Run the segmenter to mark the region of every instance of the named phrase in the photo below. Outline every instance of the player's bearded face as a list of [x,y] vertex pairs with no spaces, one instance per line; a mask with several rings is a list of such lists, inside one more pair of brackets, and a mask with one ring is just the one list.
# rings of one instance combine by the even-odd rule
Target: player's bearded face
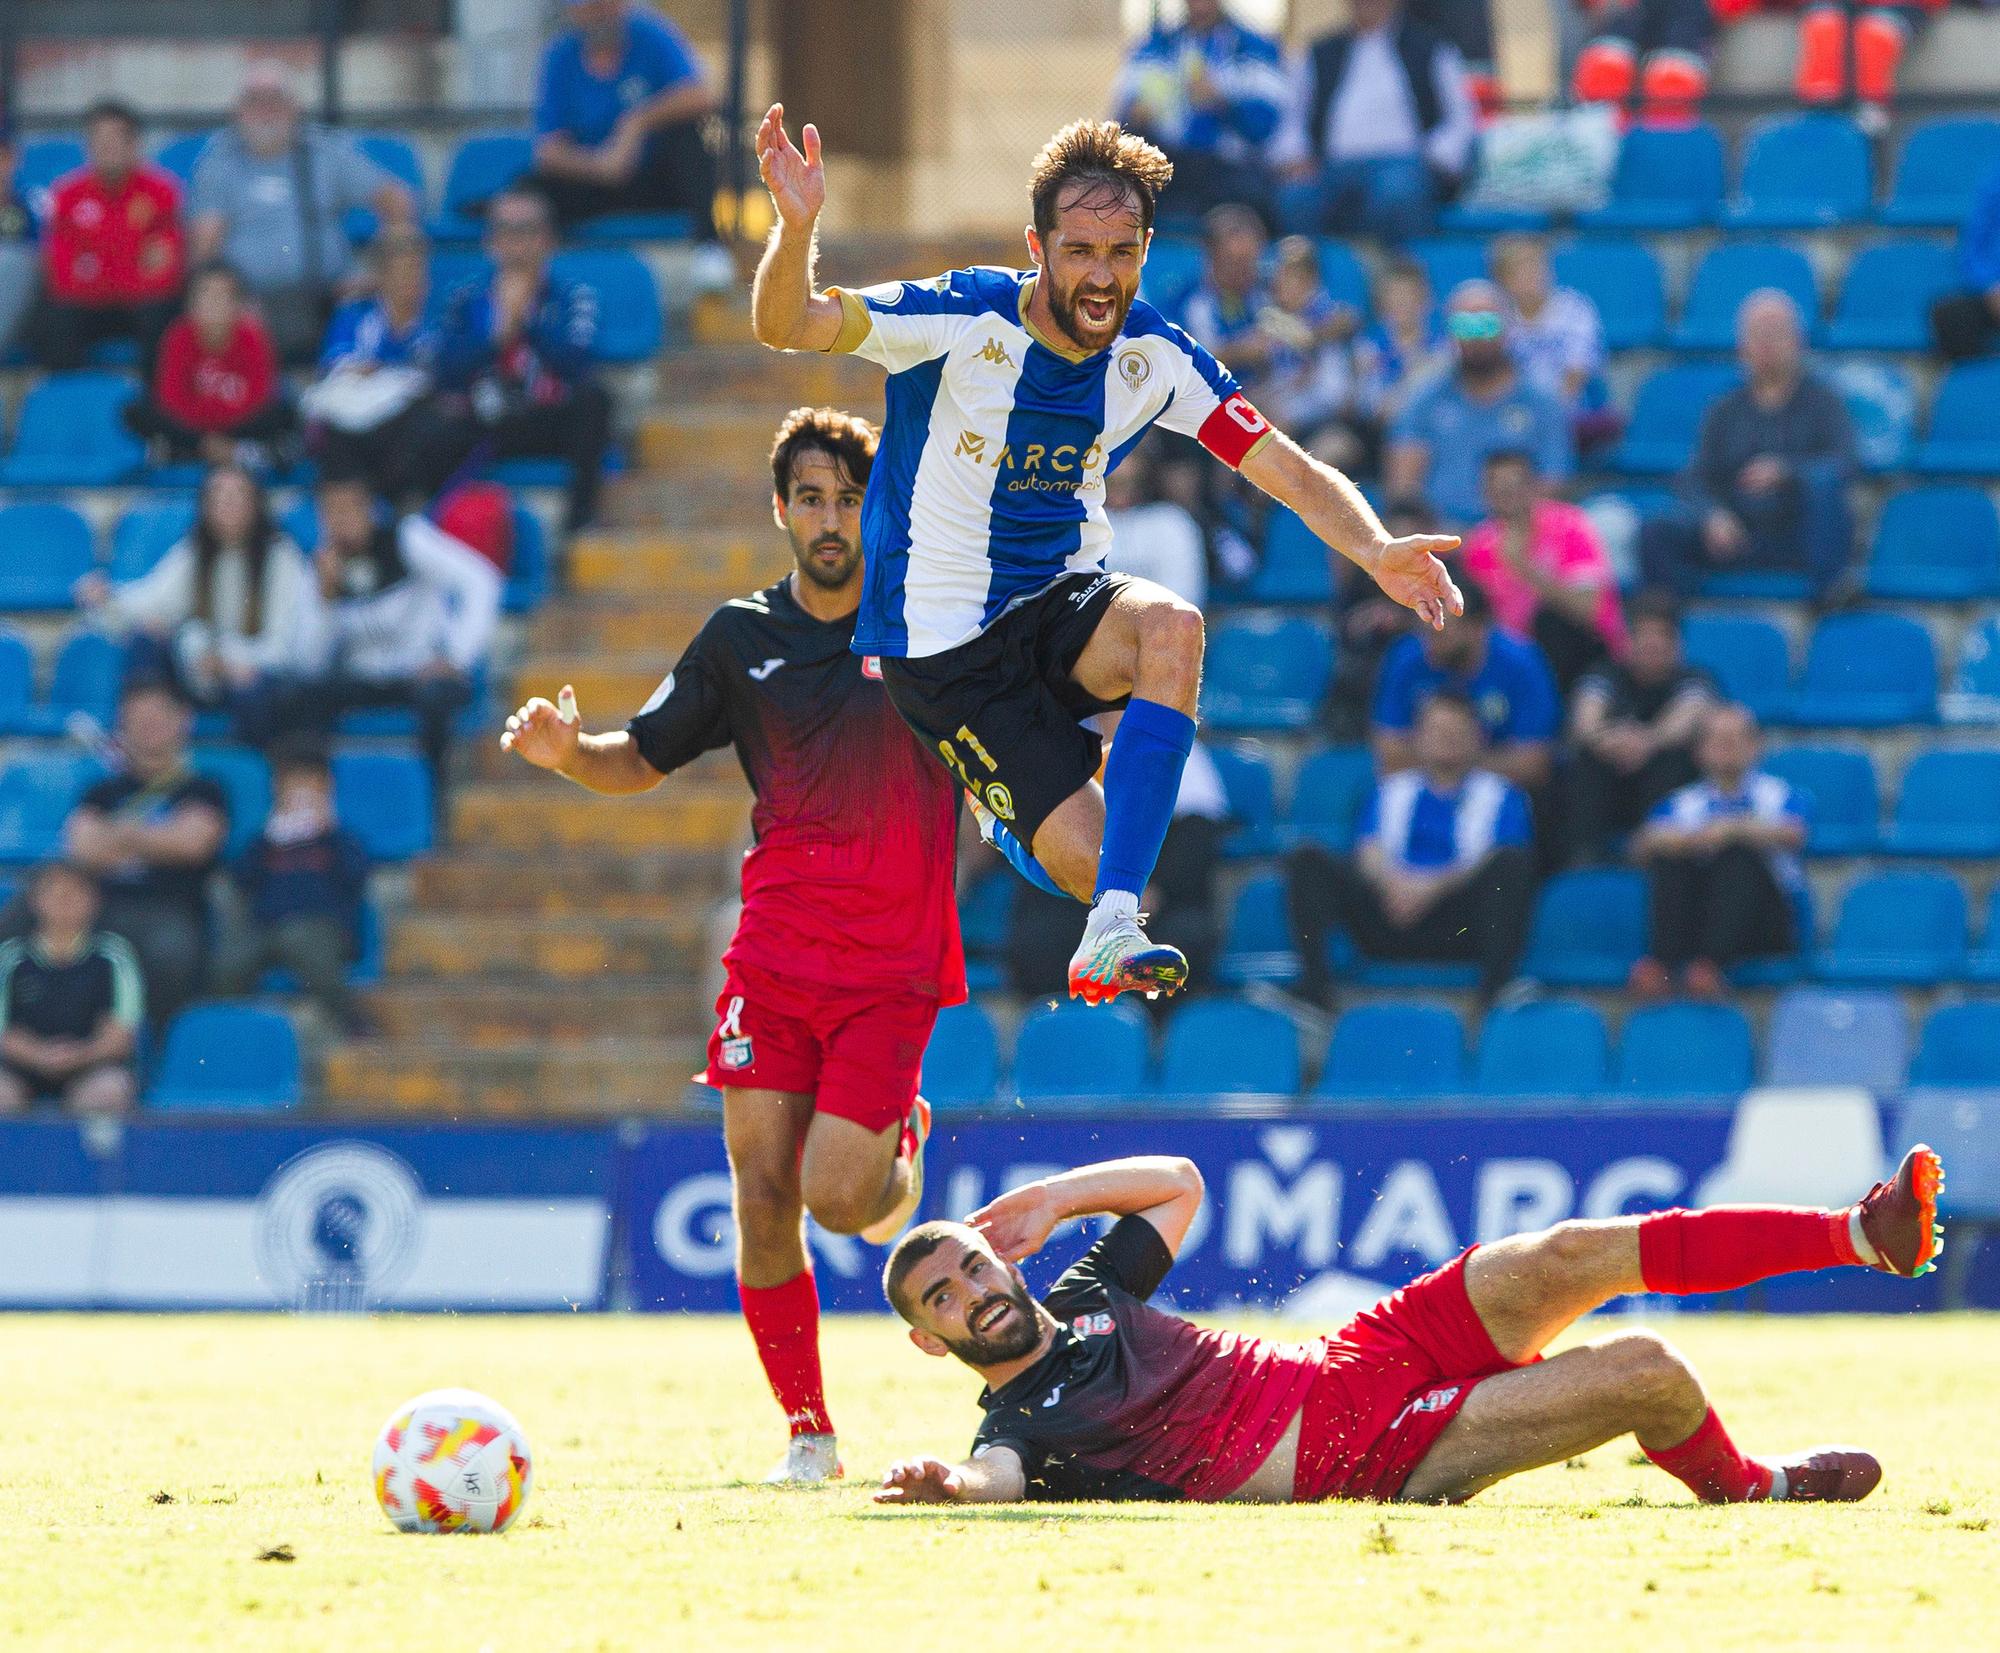
[[797,456],[783,523],[801,576],[824,590],[839,590],[853,581],[861,565],[860,513],[864,486],[846,475],[829,455],[810,450]]
[[981,1271],[982,1289],[971,1298],[965,1313],[963,1331],[955,1335],[937,1334],[955,1356],[973,1366],[988,1366],[1017,1359],[1035,1350],[1043,1331],[1033,1302],[1018,1274],[989,1267]]
[[1050,310],[1059,328],[1079,347],[1089,352],[1106,347],[1115,339],[1137,294],[1145,242],[1138,206],[1130,191],[1089,184],[1076,186],[1060,203],[1056,225],[1042,246],[1044,276],[1048,284]]

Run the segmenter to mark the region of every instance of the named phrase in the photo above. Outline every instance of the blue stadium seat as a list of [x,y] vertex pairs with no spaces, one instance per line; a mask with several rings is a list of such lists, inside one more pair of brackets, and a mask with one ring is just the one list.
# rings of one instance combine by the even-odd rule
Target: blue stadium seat
[[1920,601],[1969,599],[2000,594],[2000,521],[1985,490],[1969,486],[1944,485],[1914,488],[1889,496],[1879,519],[1865,575],[1866,591],[1876,597]]
[[262,753],[242,745],[195,745],[190,754],[191,769],[218,782],[228,797],[229,834],[224,853],[230,860],[244,853],[259,834],[271,809],[273,788],[270,766]]
[[1899,1153],[1922,1141],[1937,1149],[1949,1171],[1938,1197],[1938,1213],[1954,1236],[1941,1265],[1941,1306],[1951,1310],[1965,1308],[1970,1259],[2000,1220],[2000,1099],[1966,1090],[1915,1090],[1905,1099],[1894,1144]]
[[994,1101],[999,1089],[999,1041],[991,1019],[979,1005],[969,1002],[944,1008],[939,1015],[924,1055],[920,1082],[923,1096],[934,1104],[946,1106],[976,1106]]
[[524,506],[516,504],[511,513],[513,532],[512,563],[503,593],[503,611],[510,614],[530,613],[539,608],[552,589],[553,579],[546,533],[540,518]]
[[126,672],[126,649],[122,644],[99,633],[84,631],[71,636],[57,656],[49,690],[49,707],[59,722],[80,711],[107,728],[115,721],[118,694]]
[[1244,1094],[1292,1096],[1300,1089],[1301,1065],[1297,1028],[1280,1012],[1244,1002],[1224,999],[1200,999],[1185,1006],[1168,1021],[1158,1092],[1176,1098],[1205,1098]]
[[155,155],[156,163],[179,180],[184,189],[191,182],[196,165],[212,134],[208,130],[179,136],[161,145]]
[[1849,266],[1836,308],[1825,330],[1824,344],[1836,350],[1927,351],[1932,340],[1928,312],[1933,301],[1960,285],[1952,250],[1938,242],[1896,239],[1863,249]]
[[1289,842],[1308,840],[1340,851],[1352,847],[1359,821],[1375,782],[1373,757],[1365,746],[1354,745],[1328,748],[1310,755],[1298,769],[1284,834]]
[[73,606],[72,588],[94,565],[94,550],[89,525],[79,513],[67,506],[45,501],[0,506],[0,610],[62,610]]
[[1788,713],[1792,722],[1813,726],[1883,727],[1897,724],[1932,722],[1936,715],[1937,669],[1931,635],[1922,624],[1903,615],[1883,612],[1833,614],[1819,623],[1811,638],[1799,686]]
[[29,139],[21,144],[15,169],[14,185],[37,219],[46,221],[50,189],[61,178],[85,163],[84,146],[79,138],[65,135]]
[[422,761],[412,753],[392,751],[353,751],[336,753],[331,762],[337,815],[376,861],[401,861],[427,852],[433,844],[433,797],[430,776]]
[[2000,161],[2000,122],[1988,117],[1952,117],[1922,121],[1911,130],[1902,150],[1889,199],[1879,213],[1884,224],[1957,228],[1966,219],[1980,183]]
[[1893,818],[1885,837],[1884,848],[1895,854],[1944,857],[1982,857],[2000,855],[2000,750],[1941,749],[1918,753],[1904,774]]
[[1728,967],[1726,974],[1732,984],[1741,988],[1777,988],[1791,985],[1805,977],[1816,945],[1818,928],[1810,884],[1802,883],[1788,894],[1793,919],[1794,949],[1788,953],[1754,956],[1743,959]]
[[1893,872],[1864,877],[1851,887],[1843,900],[1830,945],[1820,956],[1816,973],[1827,982],[1858,984],[1932,985],[1959,976],[1967,955],[1967,916],[1964,889],[1956,878],[1930,872]]
[[293,1109],[302,1099],[301,1064],[297,1041],[290,1021],[282,1014],[250,1005],[225,1002],[201,1005],[179,1013],[167,1030],[154,1080],[146,1095],[147,1106],[156,1111],[195,1112],[263,1112]]
[[598,298],[598,332],[594,355],[602,361],[625,363],[646,361],[658,354],[665,334],[659,292],[650,270],[634,253],[623,249],[592,249],[561,252],[553,262],[553,273],[589,288]]
[[1699,614],[1688,617],[1684,629],[1684,649],[1687,660],[1711,673],[1728,696],[1747,705],[1763,720],[1781,718],[1791,699],[1791,671],[1788,645],[1782,631],[1769,621],[1747,617]]
[[532,168],[532,137],[521,132],[497,132],[473,135],[463,141],[451,159],[443,194],[443,214],[433,222],[432,232],[442,239],[477,239],[480,233],[479,216],[486,202]]
[[1413,1098],[1462,1094],[1467,1088],[1465,1031],[1458,1015],[1447,1006],[1411,1002],[1360,1006],[1344,1011],[1334,1028],[1315,1095],[1324,1098]]
[[1661,265],[1644,244],[1636,240],[1583,239],[1557,249],[1550,260],[1555,281],[1583,293],[1596,305],[1602,324],[1605,344],[1611,351],[1657,346],[1666,327],[1666,307]]
[[1724,158],[1720,135],[1706,123],[1688,127],[1634,127],[1623,138],[1606,206],[1579,215],[1584,227],[1626,230],[1677,230],[1714,222],[1720,212],[1724,188]]
[[1802,250],[1784,243],[1757,241],[1723,241],[1710,250],[1695,269],[1683,318],[1671,337],[1675,349],[1720,352],[1734,349],[1737,313],[1744,299],[1756,290],[1773,287],[1788,293],[1796,302],[1808,333],[1816,326],[1819,308],[1813,272]]
[[1079,1002],[1066,1002],[1036,1007],[1023,1019],[1015,1047],[1013,1088],[1024,1102],[1087,1098],[1094,1103],[1141,1097],[1149,1093],[1150,1039],[1146,1017],[1127,1005],[1088,1007]]
[[1995,704],[1985,708],[1988,714],[1982,721],[1994,721],[1993,713],[2000,712],[2000,615],[1991,615],[1970,629],[1963,640],[1953,686],[1955,695]]
[[1549,998],[1495,1011],[1488,1015],[1480,1041],[1475,1079],[1477,1091],[1487,1096],[1520,1095],[1559,1097],[1589,1095],[1606,1089],[1609,1071],[1608,1037],[1601,1016],[1585,1003]]
[[1209,631],[1202,697],[1204,718],[1218,729],[1300,728],[1310,722],[1326,692],[1333,668],[1333,645],[1329,633],[1314,621],[1298,618],[1279,620],[1251,617],[1226,620]]
[[1857,458],[1862,469],[1879,475],[1906,469],[1915,444],[1916,392],[1907,372],[1899,365],[1881,361],[1847,359],[1836,364],[1830,376],[1841,397],[1854,429]]
[[1024,885],[1011,868],[996,860],[989,867],[971,877],[959,890],[958,901],[961,938],[967,960],[968,988],[974,991],[995,990],[1004,984],[1004,974],[999,961],[1004,951],[1010,916],[1016,892]]
[[1910,1083],[1922,1085],[1978,1087],[2000,1087],[2000,1001],[1986,1000],[1943,1005],[1933,1011],[1925,1022],[1910,1073]]
[[1939,475],[1982,475],[2000,470],[2000,428],[1993,419],[1993,409],[2000,404],[2000,361],[1988,360],[1960,364],[1946,372],[1934,398],[1927,434],[1917,446],[1912,463],[1917,472]]
[[1776,1086],[1858,1086],[1891,1090],[1902,1086],[1908,1057],[1909,1029],[1902,999],[1892,992],[1795,987],[1782,992],[1774,1008],[1766,1042],[1765,1083]]
[[1552,877],[1540,890],[1521,971],[1525,976],[1556,986],[1621,987],[1646,946],[1647,894],[1643,877],[1628,868],[1577,870]]
[[1334,583],[1328,548],[1288,507],[1272,505],[1262,561],[1240,593],[1245,601],[1276,604],[1294,603],[1329,604],[1334,598]]
[[1330,950],[1337,963],[1344,958],[1353,959],[1348,969],[1353,978],[1370,988],[1400,992],[1470,992],[1479,984],[1480,968],[1471,961],[1429,960],[1367,959],[1352,951],[1345,935],[1337,935]]
[[1322,284],[1330,298],[1366,315],[1371,302],[1367,270],[1347,240],[1326,235],[1318,240]]
[[32,732],[24,726],[30,717],[34,693],[34,665],[32,651],[25,638],[10,629],[0,629],[0,733]]
[[121,411],[137,392],[134,381],[109,371],[53,375],[30,387],[20,409],[13,450],[0,464],[0,485],[12,487],[86,487],[107,485],[125,480],[140,468],[144,456],[142,444],[123,426]]
[[1679,472],[1694,452],[1702,418],[1710,404],[1736,385],[1739,375],[1732,365],[1717,363],[1679,363],[1658,369],[1640,384],[1625,433],[1611,460],[1615,468],[1626,473],[1656,475]]
[[1200,241],[1162,233],[1156,235],[1147,251],[1141,279],[1141,296],[1170,319],[1178,322],[1186,300],[1200,283],[1204,262]]
[[[427,189],[419,156],[407,139],[388,132],[364,132],[354,134],[355,145],[363,155],[409,189],[415,203],[418,221],[422,221],[426,211]],[[344,228],[350,240],[357,245],[364,245],[373,240],[378,227],[376,215],[371,207],[350,208],[344,216]]]
[[1499,235],[1513,233],[1539,233],[1551,228],[1553,214],[1544,210],[1515,206],[1469,205],[1462,200],[1445,206],[1439,213],[1439,228],[1450,234],[1479,235]]
[[1746,1016],[1731,1005],[1674,1003],[1636,1009],[1626,1021],[1620,1046],[1616,1081],[1619,1091],[1642,1095],[1735,1095],[1754,1083],[1753,1035]]
[[41,753],[0,767],[0,863],[31,864],[48,858],[61,848],[63,824],[82,791],[105,773],[102,765],[81,755]]
[[1969,979],[1984,983],[2000,983],[2000,884],[1996,884],[1989,893],[1980,945],[1970,956],[1965,973]]
[[173,546],[192,529],[196,510],[193,498],[150,501],[132,506],[116,523],[111,538],[107,574],[113,581],[128,582],[147,574]]
[[1725,211],[1725,221],[1738,228],[1804,229],[1856,222],[1868,216],[1872,193],[1868,141],[1855,123],[1842,115],[1820,113],[1775,118],[1758,124],[1748,138],[1737,197]]
[[1271,768],[1254,741],[1231,745],[1211,745],[1206,747],[1221,777],[1234,826],[1223,844],[1223,853],[1231,858],[1269,855],[1277,846],[1273,777]]
[[1875,767],[1867,751],[1844,748],[1797,746],[1770,751],[1762,766],[1808,796],[1811,807],[1811,823],[1807,845],[1807,853],[1819,855],[1851,855],[1871,853],[1880,839],[1880,805]]
[[1485,241],[1474,238],[1437,237],[1411,241],[1402,251],[1426,269],[1433,295],[1441,305],[1455,288],[1463,282],[1487,278],[1489,274]]
[[1239,889],[1232,905],[1223,951],[1217,967],[1219,978],[1233,986],[1253,982],[1289,982],[1297,977],[1301,968],[1287,919],[1283,879],[1277,874],[1268,874],[1250,879]]

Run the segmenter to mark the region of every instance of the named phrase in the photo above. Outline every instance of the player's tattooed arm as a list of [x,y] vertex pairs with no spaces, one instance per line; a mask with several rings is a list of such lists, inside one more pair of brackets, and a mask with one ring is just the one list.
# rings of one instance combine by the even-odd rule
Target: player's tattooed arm
[[1200,1171],[1191,1161],[1175,1156],[1137,1156],[1085,1166],[1026,1184],[996,1198],[966,1219],[985,1233],[996,1254],[1015,1263],[1039,1250],[1057,1226],[1073,1218],[1092,1215],[1142,1216],[1158,1231],[1170,1254],[1175,1256],[1202,1202],[1204,1186]]
[[499,742],[504,750],[513,752],[536,766],[559,774],[594,792],[607,795],[624,795],[646,791],[658,785],[663,775],[644,758],[628,730],[593,736],[583,732],[572,686],[564,685],[556,703],[534,696],[509,717]]
[[954,1465],[930,1456],[908,1458],[891,1465],[873,1499],[882,1504],[1004,1503],[1019,1501],[1026,1495],[1026,1475],[1019,1455],[1010,1447],[994,1444],[969,1460]]
[[825,199],[825,172],[818,130],[809,123],[801,130],[802,147],[794,145],[784,127],[783,105],[774,103],[759,126],[755,142],[761,176],[772,198],[776,221],[753,280],[752,331],[760,342],[778,350],[829,350],[839,339],[845,315],[839,297],[814,289],[815,225]]
[[1254,484],[1295,511],[1318,537],[1372,576],[1388,597],[1413,611],[1432,628],[1441,629],[1446,615],[1462,613],[1462,599],[1440,557],[1459,545],[1456,535],[1391,536],[1356,486],[1342,473],[1310,456],[1280,431],[1245,458],[1240,472]]

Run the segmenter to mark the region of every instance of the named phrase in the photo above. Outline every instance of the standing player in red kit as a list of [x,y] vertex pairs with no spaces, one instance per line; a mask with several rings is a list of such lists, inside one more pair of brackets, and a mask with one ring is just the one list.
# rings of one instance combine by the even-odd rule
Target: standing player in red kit
[[[1929,1271],[1938,1252],[1939,1156],[1919,1144],[1892,1177],[1841,1210],[1739,1206],[1575,1222],[1476,1246],[1322,1338],[1286,1343],[1193,1324],[1147,1303],[1169,1271],[1203,1198],[1200,1173],[1185,1159],[1139,1158],[1093,1165],[1010,1191],[963,1223],[926,1222],[903,1236],[886,1265],[884,1291],[924,1353],[956,1356],[986,1379],[972,1457],[958,1465],[922,1456],[892,1466],[877,1501],[915,1503],[1106,1499],[1312,1501],[1333,1498],[1457,1503],[1504,1479],[1632,1434],[1647,1458],[1706,1502],[1857,1501],[1880,1483],[1880,1463],[1855,1447],[1824,1447],[1773,1459],[1737,1450],[1687,1362],[1655,1333],[1628,1330],[1542,1359],[1546,1345],[1575,1321],[1619,1295],[1644,1291],[1683,1295],[1733,1290],[1784,1273],[1857,1265],[1908,1278]],[[1037,1302],[1016,1267],[1065,1220],[1097,1213],[1122,1219]]]
[[502,746],[599,794],[642,793],[702,753],[732,744],[754,791],[753,845],[742,862],[742,917],[728,949],[705,1080],[721,1090],[734,1196],[742,1308],[793,1439],[773,1482],[817,1483],[842,1473],[820,1379],[817,1294],[802,1231],[806,1211],[827,1229],[884,1244],[907,1222],[921,1198],[921,1154],[930,1112],[917,1093],[920,1065],[938,1009],[966,998],[953,880],[959,792],[890,706],[876,660],[851,652],[863,567],[859,516],[878,436],[864,420],[826,408],[794,410],[780,426],[772,452],[774,510],[797,565],[783,581],[719,607],[624,731],[583,734],[568,687],[557,705],[536,697],[508,719]]

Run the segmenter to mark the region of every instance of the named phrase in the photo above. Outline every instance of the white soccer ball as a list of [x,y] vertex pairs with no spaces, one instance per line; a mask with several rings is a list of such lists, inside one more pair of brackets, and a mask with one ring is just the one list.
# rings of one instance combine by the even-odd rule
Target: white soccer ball
[[380,1431],[373,1451],[372,1478],[378,1503],[395,1526],[406,1533],[503,1532],[519,1513],[532,1487],[531,1452],[526,1438],[514,1416],[492,1399],[465,1388],[426,1392],[397,1409]]

